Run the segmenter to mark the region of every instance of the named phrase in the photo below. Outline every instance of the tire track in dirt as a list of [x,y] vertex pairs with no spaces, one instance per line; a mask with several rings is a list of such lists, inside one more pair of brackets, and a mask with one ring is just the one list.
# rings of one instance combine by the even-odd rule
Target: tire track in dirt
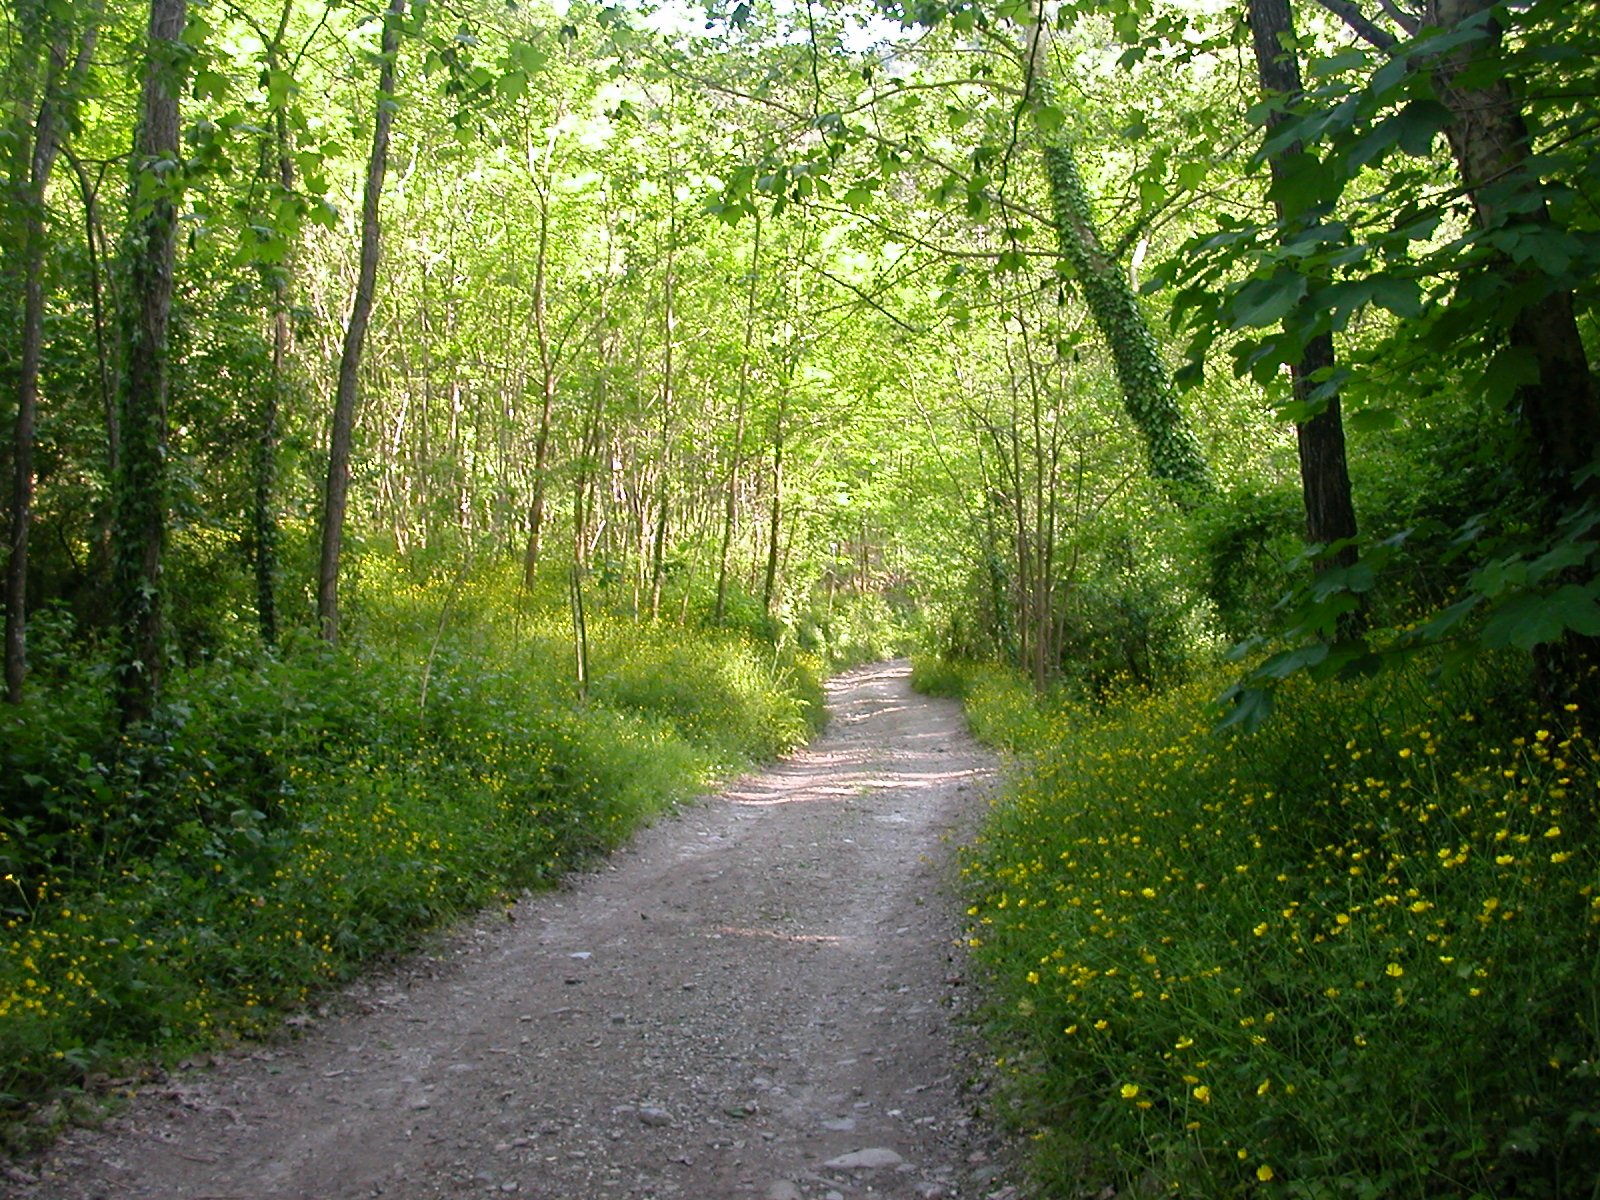
[[974,1114],[973,1061],[958,1019],[968,1000],[959,952],[959,906],[951,887],[955,844],[981,813],[994,762],[968,738],[957,704],[914,696],[906,663],[861,668],[829,684],[831,725],[810,747],[657,824],[590,873],[459,926],[426,953],[354,986],[302,1035],[151,1084],[104,1130],[72,1132],[10,1187],[27,1200],[330,1200],[359,1197],[527,1196],[550,1200],[716,1200],[840,1200],[867,1195],[897,1200],[1013,1196],[990,1159],[994,1140]]

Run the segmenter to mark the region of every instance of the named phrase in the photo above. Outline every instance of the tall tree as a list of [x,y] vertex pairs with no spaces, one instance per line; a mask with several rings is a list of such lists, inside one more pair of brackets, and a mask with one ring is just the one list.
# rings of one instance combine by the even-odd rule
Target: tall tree
[[[1367,42],[1387,54],[1406,54],[1432,75],[1438,97],[1453,118],[1444,131],[1481,232],[1526,228],[1535,235],[1552,231],[1552,217],[1533,152],[1528,124],[1503,61],[1503,30],[1494,4],[1486,0],[1430,0],[1409,6],[1399,0],[1382,0],[1383,17],[1367,13],[1357,0],[1318,0]],[[1600,444],[1600,387],[1593,376],[1576,317],[1572,291],[1501,251],[1490,264],[1508,298],[1509,320],[1492,313],[1495,323],[1505,323],[1507,344],[1527,357],[1533,376],[1517,388],[1516,402],[1531,444],[1533,484],[1560,505],[1580,492],[1591,497],[1600,485],[1594,478],[1579,482]],[[1430,54],[1425,36],[1416,55],[1411,39],[1431,31],[1442,35],[1449,50]],[[1385,22],[1401,30],[1398,37]]]
[[720,623],[725,617],[732,545],[737,527],[739,485],[743,465],[744,443],[751,376],[757,293],[759,284],[762,241],[762,218],[759,209],[753,215],[754,228],[749,259],[743,334],[740,354],[732,444],[728,474],[724,489],[723,527],[719,556],[717,588],[713,620]]
[[39,27],[24,33],[38,35],[45,48],[46,62],[26,160],[26,174],[16,191],[23,218],[21,265],[24,296],[23,323],[17,377],[17,404],[12,452],[13,477],[9,554],[5,579],[5,692],[7,703],[21,703],[26,668],[26,639],[28,552],[33,507],[35,427],[44,336],[44,268],[48,242],[46,223],[47,187],[68,127],[70,114],[92,56],[104,3],[97,0],[82,11],[80,27],[68,18],[72,12],[53,5],[37,5],[33,16]]
[[393,118],[397,104],[395,93],[401,20],[406,10],[406,0],[390,0],[383,18],[374,129],[364,189],[358,275],[343,344],[329,438],[329,459],[325,487],[317,590],[319,631],[322,639],[335,644],[339,636],[338,585],[344,527],[347,513],[355,410],[358,393],[361,362],[372,311],[381,246],[380,202],[386,173]]
[[125,253],[129,293],[123,316],[124,363],[120,401],[121,446],[115,498],[113,585],[122,645],[116,675],[118,710],[125,726],[149,719],[159,698],[163,672],[163,561],[167,522],[167,407],[169,376],[168,339],[176,257],[177,197],[181,187],[179,130],[180,98],[189,52],[183,41],[187,20],[187,0],[152,0],[138,125],[132,163],[131,205]]
[[[1330,382],[1335,365],[1335,350],[1331,330],[1321,329],[1309,336],[1298,360],[1290,365],[1294,398],[1301,405],[1316,410],[1295,423],[1308,540],[1315,545],[1342,543],[1340,550],[1318,559],[1322,569],[1352,566],[1356,560],[1356,518],[1347,463],[1339,395]],[[1284,105],[1297,99],[1303,90],[1290,0],[1248,0],[1247,15],[1261,89],[1272,110],[1267,126],[1269,132],[1287,118]],[[1270,153],[1270,170],[1275,184],[1281,184],[1294,170],[1304,150],[1298,141]],[[1274,201],[1283,240],[1291,240],[1299,227],[1317,214],[1294,211],[1279,193]]]

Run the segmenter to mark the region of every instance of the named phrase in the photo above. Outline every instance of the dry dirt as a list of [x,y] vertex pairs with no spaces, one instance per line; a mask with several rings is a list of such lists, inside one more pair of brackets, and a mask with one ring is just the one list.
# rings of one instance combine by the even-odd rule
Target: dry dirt
[[293,1036],[151,1083],[105,1128],[70,1132],[44,1159],[0,1182],[24,1200],[332,1200],[351,1197],[523,1196],[552,1200],[849,1200],[977,1200],[1015,1197],[983,1118],[975,1047],[960,1018],[972,1002],[960,951],[960,910],[952,885],[955,845],[981,812],[994,764],[968,737],[957,705],[913,695],[904,662],[859,669],[830,685],[831,726],[806,750],[658,823],[590,873],[464,924],[407,963],[359,983]]

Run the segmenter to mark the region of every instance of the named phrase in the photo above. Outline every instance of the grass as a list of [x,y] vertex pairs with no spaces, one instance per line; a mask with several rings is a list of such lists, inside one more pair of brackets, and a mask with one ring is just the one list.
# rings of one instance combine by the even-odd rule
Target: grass
[[[546,884],[586,857],[613,847],[656,813],[699,792],[717,772],[788,749],[821,720],[821,692],[811,663],[737,636],[595,621],[590,697],[578,696],[563,618],[530,611],[508,582],[489,576],[451,584],[408,583],[398,577],[368,591],[355,651],[335,653],[315,643],[203,663],[175,673],[158,724],[134,737],[119,736],[107,705],[104,670],[91,653],[40,654],[31,702],[0,714],[0,1106],[13,1109],[73,1090],[125,1060],[167,1057],[260,1031],[373,957],[411,947],[425,930],[510,892]],[[1,1131],[15,1149],[28,1127],[18,1121]]]
[[1444,686],[1417,674],[1285,695],[1272,722],[1252,737],[1211,734],[1206,705],[1221,683],[1205,679],[1160,695],[1130,693],[1100,702],[1032,702],[1019,682],[944,679],[946,690],[967,688],[976,726],[1016,752],[1012,780],[966,860],[971,947],[992,985],[989,1029],[1018,1124],[1031,1135],[1041,1196],[1093,1195],[1109,1181],[1124,1195],[1339,1197],[1588,1197],[1600,1194],[1600,788],[1591,715],[1570,708],[1552,713],[1495,695],[1491,663]]

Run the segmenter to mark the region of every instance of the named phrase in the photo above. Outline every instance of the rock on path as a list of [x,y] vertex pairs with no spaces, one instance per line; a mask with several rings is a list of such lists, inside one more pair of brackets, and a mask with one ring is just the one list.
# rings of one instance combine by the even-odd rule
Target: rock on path
[[955,1019],[964,1005],[957,902],[950,889],[954,843],[978,816],[993,764],[966,736],[958,705],[913,695],[904,662],[860,669],[830,684],[831,727],[806,750],[647,830],[627,848],[559,891],[524,898],[509,915],[485,913],[402,967],[357,985],[303,1035],[154,1083],[102,1131],[73,1131],[29,1171],[38,1182],[0,1182],[26,1200],[333,1200],[358,1197],[522,1196],[554,1200],[758,1200],[939,1199],[989,1196],[999,1185],[988,1135],[963,1088],[973,1069]]

